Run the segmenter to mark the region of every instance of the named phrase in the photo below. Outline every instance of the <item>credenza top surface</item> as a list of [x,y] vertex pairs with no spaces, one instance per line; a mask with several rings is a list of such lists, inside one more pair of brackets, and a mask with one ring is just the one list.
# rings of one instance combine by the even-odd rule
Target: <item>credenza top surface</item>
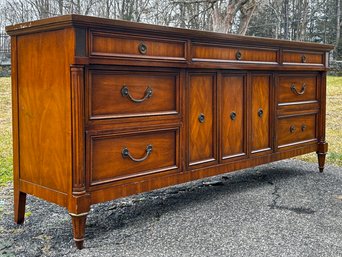
[[279,47],[283,47],[297,50],[302,49],[318,51],[329,51],[333,49],[334,45],[284,40],[239,35],[186,29],[177,28],[157,25],[146,24],[120,20],[109,19],[82,15],[69,14],[40,20],[22,23],[6,27],[6,30],[9,35],[17,35],[45,31],[67,27],[84,27],[125,32],[142,32],[151,34],[151,35],[176,37],[194,41],[223,42],[229,44],[236,44],[268,46]]

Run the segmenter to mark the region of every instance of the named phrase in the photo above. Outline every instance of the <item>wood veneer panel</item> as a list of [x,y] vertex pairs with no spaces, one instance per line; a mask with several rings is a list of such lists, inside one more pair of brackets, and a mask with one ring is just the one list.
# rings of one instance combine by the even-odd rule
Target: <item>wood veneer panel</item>
[[301,64],[299,63],[306,64],[318,64],[323,65],[324,63],[324,57],[323,53],[317,53],[301,51],[288,51],[284,50],[283,53],[283,62],[286,63],[294,63]]
[[[214,97],[215,81],[213,74],[191,74],[189,78],[189,125],[189,161],[190,165],[199,164],[209,162],[215,160],[215,149],[216,145],[215,128],[215,119],[214,110],[215,101]],[[199,121],[201,116],[203,117],[203,121]]]
[[279,76],[278,96],[278,104],[282,105],[288,103],[308,101],[312,102],[317,101],[318,97],[317,90],[317,77],[312,75],[308,75],[300,74],[302,75],[294,74],[287,74],[285,75]]
[[[179,112],[177,104],[179,95],[179,77],[178,73],[148,72],[122,71],[118,72],[98,71],[90,71],[89,107],[90,119],[103,119],[142,116],[176,114]],[[141,102],[135,102],[130,99],[128,95],[122,95],[122,87],[126,87],[130,96],[136,100],[140,100],[145,99]],[[146,96],[150,88],[151,95],[147,98]]]
[[[179,150],[177,142],[178,138],[178,130],[167,130],[163,131],[157,131],[118,135],[113,135],[109,134],[105,135],[91,136],[89,140],[91,149],[89,154],[91,170],[91,185],[99,184],[122,179],[126,179],[159,172],[172,170],[176,170],[179,166],[177,155]],[[126,148],[132,157],[137,159],[146,158],[136,162],[128,157],[123,157],[122,151]],[[147,146],[151,146],[151,152],[147,153]]]
[[273,49],[264,49],[248,48],[229,46],[216,45],[204,44],[200,44],[194,43],[192,49],[193,51],[192,56],[194,61],[198,60],[219,61],[243,61],[260,62],[277,63],[277,50]]
[[19,135],[20,147],[19,152],[20,174],[21,179],[61,192],[67,192],[70,184],[72,156],[71,141],[71,107],[70,84],[70,52],[72,53],[73,45],[72,36],[65,30],[60,30],[43,33],[31,34],[18,37],[17,49],[18,53],[18,90],[19,112]]
[[234,157],[247,154],[245,152],[245,113],[246,109],[245,100],[245,85],[246,79],[245,75],[231,75],[223,75],[221,79],[221,136],[222,158],[225,159],[230,157]]
[[256,152],[264,150],[267,150],[271,148],[270,131],[270,89],[271,85],[270,82],[271,78],[270,75],[252,75],[251,84],[251,93],[252,101],[251,103],[252,107],[250,115],[252,121],[251,128],[252,126],[251,144],[251,148],[252,152]]
[[[98,32],[93,31],[91,34],[91,55],[103,56],[132,57],[146,58],[150,57],[159,58],[167,58],[184,60],[186,58],[185,53],[185,41],[181,42],[181,41],[170,40],[159,38],[144,37],[140,35],[121,34]],[[139,51],[139,45],[144,44],[146,52]]]
[[279,148],[280,148],[297,144],[300,142],[306,142],[309,140],[316,140],[316,117],[315,113],[310,115],[303,115],[292,117],[283,117],[279,118],[277,129],[278,137],[278,141],[277,143]]

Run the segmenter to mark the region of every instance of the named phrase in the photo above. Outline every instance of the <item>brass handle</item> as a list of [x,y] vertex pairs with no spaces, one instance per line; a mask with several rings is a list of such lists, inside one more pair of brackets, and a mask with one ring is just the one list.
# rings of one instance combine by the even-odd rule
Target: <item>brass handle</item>
[[305,92],[306,88],[306,84],[304,83],[303,83],[300,91],[298,92],[296,88],[296,86],[293,82],[293,84],[291,84],[291,91],[295,94],[299,95],[303,95]]
[[304,123],[301,127],[302,132],[304,132],[306,129],[307,127]]
[[128,87],[125,85],[124,85],[121,90],[121,93],[123,97],[127,97],[132,101],[135,103],[140,103],[144,101],[152,96],[153,92],[152,88],[148,86],[146,90],[145,91],[145,96],[143,98],[139,99],[137,99],[133,97],[130,95]]
[[231,112],[230,116],[231,120],[235,121],[233,120],[235,120],[237,115],[236,112],[232,111],[234,112]]
[[307,59],[308,58],[304,55],[301,56],[301,61],[302,63],[306,63]]
[[294,125],[291,125],[290,128],[290,132],[293,133],[295,132],[296,128]]
[[242,58],[242,53],[238,50],[236,53],[236,58],[237,60],[241,60]]
[[205,119],[205,117],[203,113],[200,113],[198,117],[198,119],[200,123],[204,123]]
[[145,55],[147,52],[147,45],[143,42],[141,42],[138,46],[138,50],[140,53],[141,54]]
[[263,112],[262,108],[259,108],[258,112],[258,116],[261,118],[262,117],[264,112]]
[[141,162],[147,159],[150,154],[151,154],[152,150],[152,146],[150,143],[146,148],[146,155],[144,157],[140,158],[135,158],[131,155],[129,151],[126,147],[122,149],[122,156],[123,158],[127,158],[127,157],[131,159],[132,161],[137,162]]

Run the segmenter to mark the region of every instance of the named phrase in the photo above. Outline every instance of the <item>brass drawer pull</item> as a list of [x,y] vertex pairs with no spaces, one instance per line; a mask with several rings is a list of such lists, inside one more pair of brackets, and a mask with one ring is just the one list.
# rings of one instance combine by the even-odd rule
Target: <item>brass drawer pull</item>
[[261,118],[262,117],[264,112],[263,112],[262,108],[259,108],[258,112],[258,116]]
[[306,129],[307,127],[304,123],[301,127],[302,132],[304,132]]
[[147,45],[143,42],[142,42],[138,45],[138,49],[139,53],[145,55],[147,52]]
[[140,158],[134,158],[130,153],[127,147],[123,148],[122,152],[122,156],[123,158],[127,158],[127,157],[131,159],[132,161],[137,162],[141,162],[147,159],[150,154],[151,154],[152,150],[152,146],[150,143],[146,148],[146,155],[144,157]]
[[307,59],[308,58],[304,55],[301,56],[301,61],[302,63],[306,63]]
[[302,87],[300,91],[298,92],[296,88],[296,86],[293,82],[293,84],[291,84],[291,90],[294,94],[299,95],[303,95],[305,92],[306,88],[306,84],[304,83],[303,82]]
[[205,117],[203,113],[200,113],[198,117],[198,119],[200,123],[204,123],[205,121]]
[[231,112],[230,116],[231,120],[235,121],[233,120],[235,120],[237,115],[236,112],[232,111],[234,112]]
[[121,93],[123,97],[128,97],[131,101],[135,103],[139,103],[144,102],[144,101],[152,96],[153,92],[152,88],[148,86],[148,87],[145,91],[145,95],[144,97],[140,99],[136,99],[130,95],[128,87],[125,85],[124,85],[121,90]]
[[294,133],[296,129],[297,128],[293,125],[291,125],[290,128],[290,133]]
[[236,58],[237,60],[241,60],[242,58],[242,53],[238,50],[236,53]]

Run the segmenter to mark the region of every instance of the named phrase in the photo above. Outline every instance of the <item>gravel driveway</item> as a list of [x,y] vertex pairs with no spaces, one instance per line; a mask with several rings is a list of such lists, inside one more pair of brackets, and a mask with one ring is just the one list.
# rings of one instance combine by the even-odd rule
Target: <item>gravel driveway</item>
[[27,200],[27,217],[24,225],[15,225],[13,221],[12,194],[11,186],[0,190],[0,256],[117,256],[147,257],[220,256],[264,256],[337,257],[342,256],[342,167],[328,166],[323,174],[319,173],[317,165],[295,160],[286,160],[241,171],[129,197],[93,206],[87,221],[85,249],[80,251],[75,248],[72,238],[71,219],[65,209],[30,196]]

